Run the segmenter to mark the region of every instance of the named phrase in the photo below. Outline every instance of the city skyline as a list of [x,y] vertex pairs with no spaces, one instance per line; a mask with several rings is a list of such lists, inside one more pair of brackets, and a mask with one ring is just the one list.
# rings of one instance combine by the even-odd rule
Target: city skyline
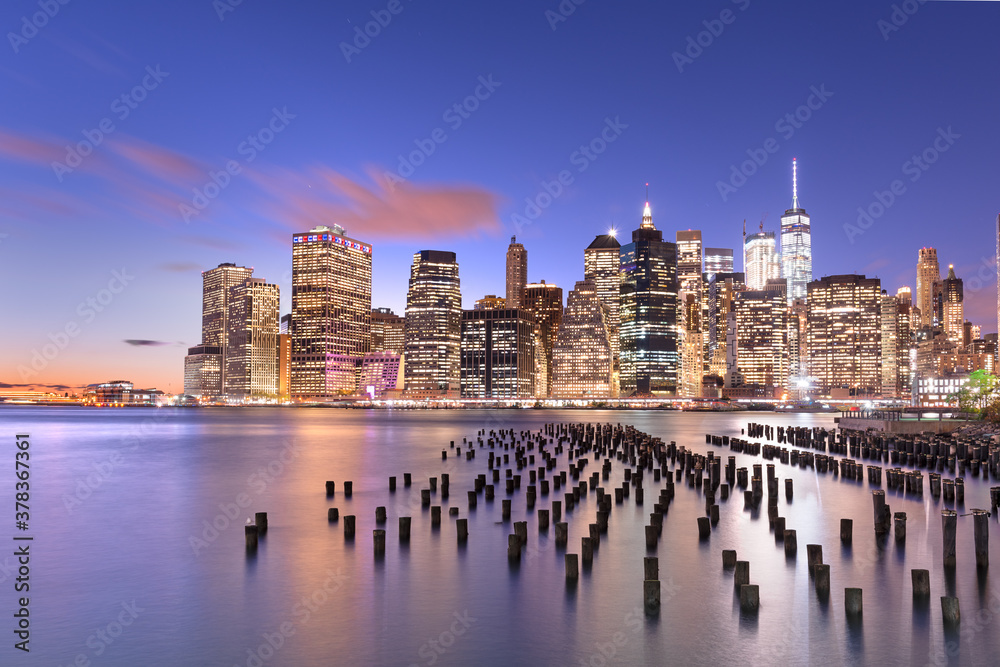
[[[646,181],[658,227],[671,239],[677,230],[700,229],[705,247],[741,249],[741,221],[776,232],[788,202],[789,163],[796,156],[805,207],[812,218],[813,278],[851,273],[880,278],[883,289],[916,288],[914,261],[918,247],[928,246],[965,281],[965,316],[988,333],[996,330],[994,251],[997,202],[990,199],[991,166],[997,147],[988,112],[998,93],[980,85],[984,72],[960,65],[992,62],[987,27],[997,8],[992,3],[927,3],[898,30],[883,32],[892,6],[770,8],[743,1],[718,7],[584,6],[553,24],[542,9],[403,5],[404,11],[349,62],[341,49],[380,6],[357,3],[333,16],[333,10],[304,3],[290,10],[242,5],[221,16],[204,3],[182,2],[166,9],[97,8],[89,15],[61,14],[8,54],[0,72],[12,93],[0,127],[0,173],[7,195],[0,223],[0,255],[11,276],[34,275],[5,302],[28,322],[5,327],[0,381],[14,385],[81,385],[117,377],[179,393],[185,350],[199,345],[200,274],[226,261],[250,268],[279,287],[282,315],[291,311],[290,233],[336,223],[374,245],[372,305],[403,313],[408,269],[413,252],[429,247],[453,251],[462,266],[462,308],[487,294],[505,294],[503,249],[512,234],[532,255],[526,282],[548,281],[568,292],[582,277],[578,253],[612,226],[631,231]],[[753,35],[818,22],[826,26],[807,55],[791,60],[780,44],[760,43]],[[283,21],[296,23],[257,55],[242,39]],[[260,75],[279,53],[301,71],[285,83]],[[410,52],[440,73],[432,82],[397,67]],[[80,330],[52,358],[32,359],[72,324]],[[344,109],[328,88],[374,92]],[[329,47],[321,59],[304,45],[319,30]],[[185,53],[170,37],[182,24],[192,32]],[[539,61],[562,67],[568,74],[557,80],[538,71]],[[12,31],[20,25],[23,8],[11,7],[3,18]],[[71,148],[101,135],[91,154],[73,157]],[[504,59],[508,42],[525,44],[518,58]],[[467,27],[488,23],[503,39]],[[328,83],[305,95],[309,78]],[[765,82],[743,73],[772,70]],[[890,76],[894,95],[878,95]],[[736,18],[716,24],[724,7]],[[577,76],[598,72],[584,87]],[[614,37],[629,31],[628,47]]]

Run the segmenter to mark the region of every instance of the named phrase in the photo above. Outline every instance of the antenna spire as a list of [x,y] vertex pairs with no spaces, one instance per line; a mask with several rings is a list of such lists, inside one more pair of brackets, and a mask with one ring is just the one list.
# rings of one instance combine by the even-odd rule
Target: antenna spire
[[792,209],[799,209],[797,194],[797,163],[796,158],[793,158],[793,200]]

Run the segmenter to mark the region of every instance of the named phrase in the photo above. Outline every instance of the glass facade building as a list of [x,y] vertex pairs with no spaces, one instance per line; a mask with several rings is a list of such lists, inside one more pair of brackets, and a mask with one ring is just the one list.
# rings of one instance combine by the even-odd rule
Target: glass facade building
[[535,319],[530,311],[522,309],[481,310],[463,311],[461,325],[461,394],[463,398],[500,399],[528,398],[535,395],[535,365],[536,343]]
[[807,295],[807,284],[812,281],[811,220],[806,211],[799,206],[797,194],[797,164],[793,158],[793,198],[792,207],[785,212],[781,219],[781,248],[782,276],[786,281],[788,289],[787,299],[789,304],[798,299],[805,299]]
[[405,391],[415,396],[422,394],[430,395],[460,390],[460,361],[462,306],[458,263],[454,252],[430,250],[415,252],[411,267],[405,315],[404,373]]
[[612,349],[607,326],[607,307],[599,298],[596,285],[592,280],[578,281],[568,295],[566,307],[553,350],[553,363],[551,395],[556,398],[605,398],[614,396],[615,389],[612,382]]

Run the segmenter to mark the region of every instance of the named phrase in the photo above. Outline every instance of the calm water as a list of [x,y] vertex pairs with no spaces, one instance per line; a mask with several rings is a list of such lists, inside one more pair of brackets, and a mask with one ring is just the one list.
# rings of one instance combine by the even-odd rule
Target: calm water
[[[703,513],[703,498],[679,484],[658,549],[663,603],[658,617],[641,614],[644,526],[658,491],[648,478],[645,506],[616,505],[593,563],[573,590],[565,586],[563,553],[529,516],[528,551],[517,568],[507,565],[506,547],[511,525],[500,525],[500,498],[468,511],[466,493],[477,473],[486,471],[487,457],[440,460],[440,450],[485,428],[539,429],[545,422],[617,421],[705,453],[704,433],[735,434],[750,419],[771,424],[832,425],[831,416],[594,411],[475,411],[377,412],[297,409],[123,410],[0,408],[5,469],[13,469],[15,432],[30,433],[32,458],[31,654],[25,660],[8,629],[0,654],[2,665],[171,665],[838,664],[997,664],[1000,651],[1000,600],[1000,538],[991,540],[992,577],[976,574],[971,517],[959,519],[957,571],[947,580],[941,567],[940,501],[910,499],[887,490],[892,510],[908,513],[906,546],[875,550],[869,485],[777,464],[777,476],[794,478],[795,500],[778,505],[790,528],[798,530],[799,558],[789,562],[769,531],[765,506],[759,514],[743,510],[742,497],[723,504],[720,522],[707,542],[699,542],[695,517]],[[443,471],[451,475],[450,505],[469,518],[469,541],[459,547],[453,519],[445,513],[440,531],[431,531],[429,512],[420,508],[420,489]],[[761,607],[756,617],[741,616],[730,573],[721,568],[721,551],[729,547],[751,563],[751,581],[760,585]],[[831,567],[832,592],[827,605],[817,600],[807,570],[805,545],[819,542]],[[593,493],[568,515],[571,552],[577,552],[597,509]],[[270,528],[255,557],[246,557],[242,524],[255,511],[268,511]],[[938,597],[946,592],[959,596],[964,617],[959,634],[945,634]],[[927,609],[913,609],[910,568],[931,570],[932,602]],[[386,555],[380,562],[372,557],[374,509],[388,506]],[[843,588],[863,587],[865,610],[861,624],[845,621]],[[0,559],[0,598],[4,610],[14,609],[13,558]],[[989,481],[967,479],[965,508],[989,507]],[[326,522],[330,505],[358,517],[357,540],[345,543],[342,522]],[[855,519],[854,549],[841,549],[838,524],[842,516]],[[396,529],[400,515],[414,516],[410,545],[399,546]],[[0,497],[13,515],[13,476],[0,480]],[[524,489],[514,497],[513,521],[525,519]],[[337,481],[337,497],[325,498],[325,480]],[[3,518],[5,540],[16,532],[10,515]],[[354,481],[354,497],[343,497],[343,480]],[[398,492],[388,494],[388,476],[399,477]],[[623,481],[617,463],[607,489]],[[403,488],[402,473],[413,472],[413,487]],[[539,499],[537,507],[547,507],[560,493]],[[763,461],[738,455],[741,467]]]

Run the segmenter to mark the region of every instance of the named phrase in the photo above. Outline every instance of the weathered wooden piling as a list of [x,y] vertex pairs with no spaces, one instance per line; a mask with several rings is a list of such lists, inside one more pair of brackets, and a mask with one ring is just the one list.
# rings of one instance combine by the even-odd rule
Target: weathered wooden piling
[[538,527],[540,532],[547,531],[549,526],[549,509],[537,509],[538,521]]
[[874,524],[876,535],[886,535],[889,531],[891,516],[890,506],[885,503],[885,491],[880,489],[872,492],[874,512]]
[[656,525],[645,525],[645,539],[647,548],[651,549],[655,549],[657,545],[659,534]]
[[329,497],[335,495],[335,481],[326,481],[325,488],[326,486],[326,495]]
[[521,541],[520,536],[515,533],[508,536],[508,558],[511,560],[520,560],[522,544]]
[[643,559],[644,567],[644,580],[659,580],[658,571],[658,558],[648,556]]
[[468,536],[468,519],[464,518],[456,520],[457,538],[459,542],[463,542],[467,540]]
[[247,524],[245,527],[245,544],[247,550],[256,550],[258,546],[258,527],[254,524]]
[[734,584],[737,589],[742,585],[750,583],[750,565],[749,561],[741,561],[737,560],[735,564],[734,579]]
[[914,597],[922,598],[930,596],[930,583],[929,570],[925,569],[911,569],[912,592]]
[[256,512],[255,515],[255,524],[258,529],[258,534],[262,536],[262,535],[266,534],[268,527],[268,520],[266,512]]
[[659,609],[661,600],[661,586],[659,580],[645,580],[643,585],[644,599],[644,605],[647,612],[653,612]]
[[786,528],[786,517],[776,516],[773,521],[774,534],[776,543],[783,542]]
[[387,518],[386,507],[380,506],[376,508],[375,513],[376,523],[382,523],[386,522]]
[[401,542],[408,542],[410,538],[411,517],[399,517],[399,537]]
[[960,623],[961,619],[959,600],[957,597],[942,596],[941,600],[943,619],[945,624],[955,625]]
[[845,611],[850,616],[856,616],[863,614],[863,590],[860,588],[845,588]]
[[740,603],[742,611],[750,612],[754,612],[758,610],[759,606],[759,585],[753,584],[745,584],[740,587]]
[[344,533],[345,539],[354,539],[355,533],[356,515],[345,515],[344,520]]
[[412,474],[410,473],[404,473],[404,487],[410,487],[412,483]]
[[467,491],[469,510],[477,508],[477,502],[478,494],[473,490]]
[[378,555],[385,553],[385,543],[386,533],[384,529],[373,529],[373,543],[374,553]]
[[344,481],[344,493],[345,497],[351,497],[353,492],[353,481]]
[[851,545],[853,538],[853,520],[848,518],[842,518],[840,524],[840,538],[843,545]]
[[953,568],[956,566],[956,545],[957,523],[957,514],[954,510],[942,509],[943,561],[944,567]]
[[394,476],[390,476],[389,479],[389,488],[390,492],[394,492],[396,489],[396,477]]
[[517,536],[521,539],[521,544],[526,546],[528,537],[527,530],[527,522],[525,521],[514,522],[514,531]]
[[328,509],[328,522],[335,522],[339,520],[339,508],[333,507]]
[[722,560],[724,569],[731,569],[735,567],[737,562],[737,554],[736,550],[722,550]]
[[502,499],[502,520],[509,520],[511,516],[511,499]]
[[797,551],[797,538],[796,531],[786,529],[784,532],[784,549],[786,557],[791,557],[796,555]]
[[989,565],[989,530],[988,519],[990,515],[986,510],[978,509],[972,509],[974,528],[974,538],[977,567],[981,569],[986,569]]
[[894,530],[895,540],[900,543],[905,542],[906,536],[906,525],[907,517],[905,512],[896,512],[894,515]]
[[823,564],[822,545],[814,544],[807,544],[807,563],[810,573],[814,573],[815,569],[815,566]]
[[817,594],[824,596],[828,595],[830,591],[830,564],[819,563],[814,566],[814,575],[815,587]]
[[557,546],[565,546],[568,542],[568,523],[564,522],[557,522],[555,525],[555,541]]
[[440,526],[441,520],[441,506],[431,506],[431,522],[432,526]]
[[591,564],[593,559],[593,546],[589,537],[582,537],[581,542],[582,548],[581,553],[583,564],[586,565]]
[[711,530],[710,520],[709,517],[700,516],[698,519],[699,538],[704,540],[710,536]]
[[711,525],[717,525],[720,519],[720,512],[719,505],[715,504],[712,504],[709,509],[709,516]]
[[793,479],[789,478],[784,479],[786,500],[791,501],[793,498]]
[[579,558],[577,554],[571,554],[567,553],[565,556],[565,560],[566,576],[567,580],[576,580],[579,576]]

